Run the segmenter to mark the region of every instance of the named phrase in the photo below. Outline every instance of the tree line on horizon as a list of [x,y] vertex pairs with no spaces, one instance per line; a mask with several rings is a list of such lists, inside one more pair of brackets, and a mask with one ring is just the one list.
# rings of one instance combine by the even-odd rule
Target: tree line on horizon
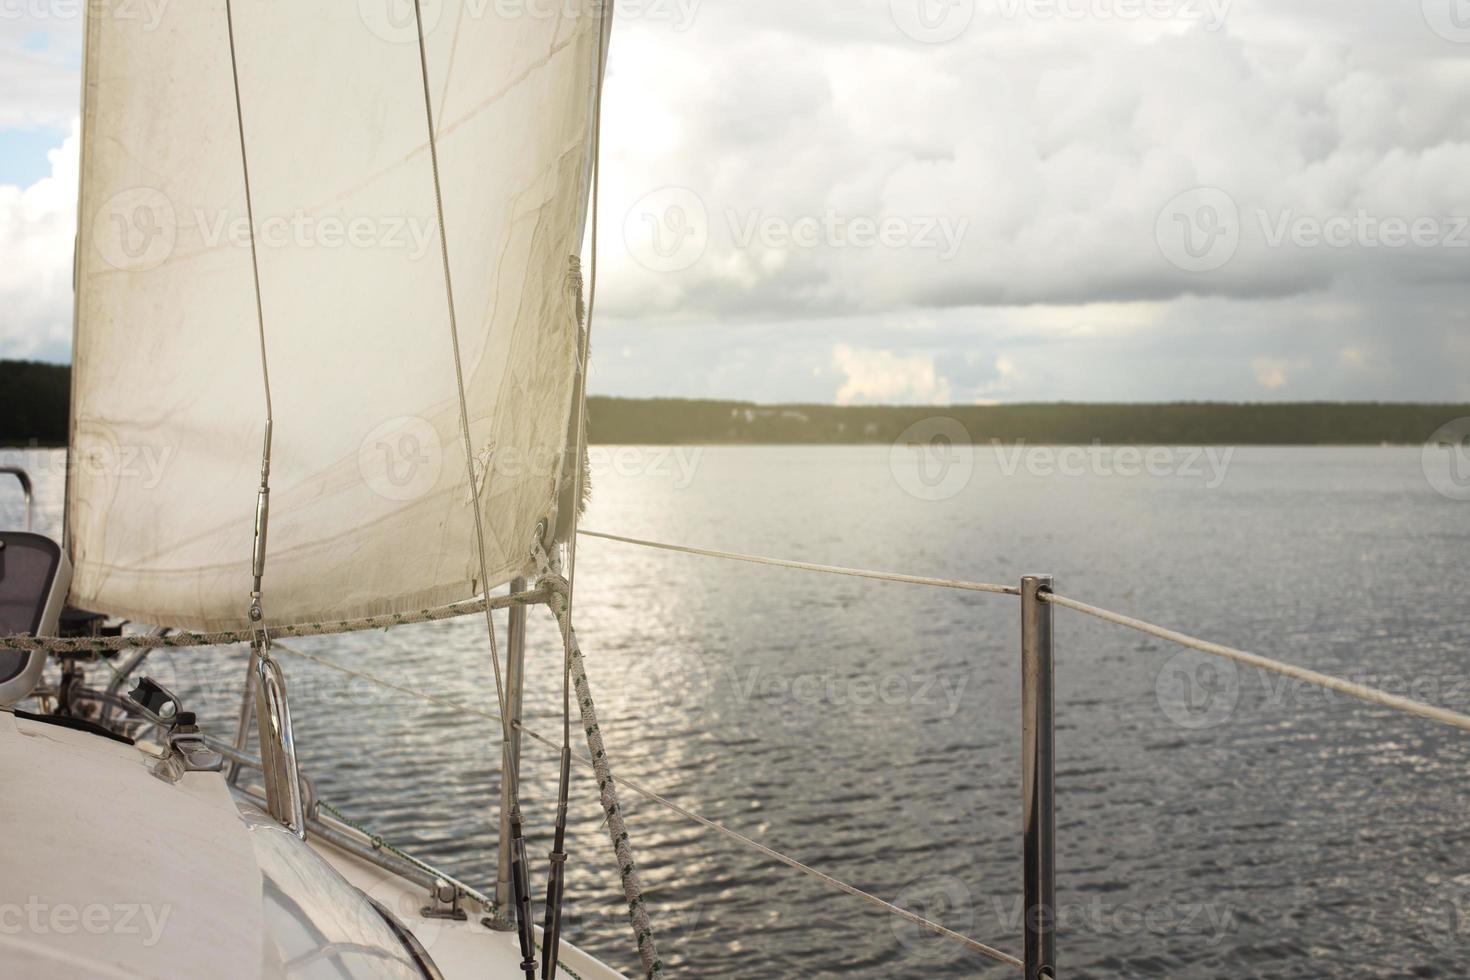
[[1420,445],[1447,422],[1470,415],[1470,405],[1401,403],[1057,403],[937,406],[760,405],[733,401],[591,397],[588,406],[590,441],[608,444],[845,444],[891,444],[901,439],[924,441],[943,436],[959,441],[1072,445]]
[[[1420,445],[1445,423],[1470,415],[1470,405],[1405,403],[1240,403],[1198,402],[1118,404],[1080,403],[932,406],[763,405],[739,401],[674,399],[632,399],[592,396],[588,405],[590,442],[602,444],[890,444],[902,438],[926,440],[939,435],[982,443],[1197,445]],[[70,368],[64,365],[0,359],[0,446],[63,446],[68,432]]]

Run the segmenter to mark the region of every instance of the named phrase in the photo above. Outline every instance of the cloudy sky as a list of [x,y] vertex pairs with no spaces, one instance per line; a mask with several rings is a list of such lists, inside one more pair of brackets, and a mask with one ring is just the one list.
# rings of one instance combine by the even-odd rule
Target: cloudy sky
[[[926,403],[1052,400],[1470,400],[1470,0],[627,0],[619,4],[606,97],[599,312],[594,339],[593,393],[852,403]],[[68,360],[80,51],[79,0],[0,0],[0,356]],[[101,0],[147,15],[162,0]]]

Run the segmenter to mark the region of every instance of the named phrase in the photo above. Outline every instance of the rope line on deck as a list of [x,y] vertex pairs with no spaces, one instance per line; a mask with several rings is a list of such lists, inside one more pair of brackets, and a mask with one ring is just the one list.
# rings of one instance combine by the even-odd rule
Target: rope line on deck
[[851,568],[683,546],[650,541],[583,529],[580,535],[632,545],[690,555],[715,558],[822,573],[932,587],[975,592],[1016,596],[1020,595],[1020,587],[908,575],[899,573]]
[[[906,920],[923,930],[950,940],[991,959],[1021,969],[1025,966],[1018,958],[980,942],[884,900],[775,850],[676,803],[626,776],[617,776],[614,780],[638,795],[672,812],[846,894],[872,904],[890,914]],[[280,649],[346,675],[381,685],[416,698],[500,724],[501,718],[492,713],[425,692],[402,686],[372,675],[290,647],[281,646]],[[557,752],[561,750],[560,744],[520,723],[514,726],[533,740]],[[580,764],[596,769],[592,760],[573,749],[572,755]]]
[[[523,592],[475,599],[410,613],[395,613],[357,619],[266,628],[264,632],[270,639],[333,635],[450,619],[483,613],[487,607],[492,610],[514,606],[545,603],[547,591],[540,587]],[[252,642],[253,630],[210,632],[172,632],[165,636],[147,633],[110,637],[90,637],[68,638],[15,635],[0,637],[0,649],[43,650],[52,653],[96,653],[141,648],[174,648],[227,645]]]
[[1417,716],[1466,731],[1470,731],[1470,716],[1298,666],[1286,664],[1255,654],[1195,637],[1053,593],[1045,593],[1042,597],[1044,601],[1188,648],[1305,682],[1367,702]]

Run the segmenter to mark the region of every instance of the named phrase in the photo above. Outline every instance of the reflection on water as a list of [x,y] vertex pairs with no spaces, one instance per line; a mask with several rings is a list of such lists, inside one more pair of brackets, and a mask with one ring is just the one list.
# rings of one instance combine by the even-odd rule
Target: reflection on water
[[[884,447],[731,447],[603,454],[586,526],[625,534],[837,564],[1009,583],[1034,570],[1055,573],[1061,591],[1126,613],[1464,710],[1470,709],[1465,592],[1470,556],[1466,503],[1434,492],[1415,449],[1242,449],[1185,473],[1182,458],[1153,468],[982,451],[911,460]],[[1462,734],[1195,656],[1059,610],[1057,773],[1062,967],[1070,977],[1458,977],[1470,970],[1470,877],[1464,860],[1467,744]],[[1018,608],[1013,600],[722,563],[586,539],[579,550],[578,623],[614,769],[802,860],[985,941],[1017,951],[1020,919]],[[678,976],[819,976],[1012,976],[622,792],[663,956]],[[477,883],[493,881],[498,744],[495,726],[286,657],[294,714],[308,771],[339,807]],[[488,710],[495,701],[481,622],[471,620],[292,644]],[[632,974],[637,965],[590,776],[574,792],[569,938]],[[205,721],[228,731],[244,657],[238,650],[156,654],[151,672],[203,706]],[[534,610],[528,685],[530,725],[552,734],[557,726],[559,647],[548,615]],[[555,755],[527,746],[525,806],[541,890],[554,799]],[[61,481],[56,454],[29,454],[41,488],[41,526],[60,527]],[[0,486],[0,523],[16,525],[19,496]]]

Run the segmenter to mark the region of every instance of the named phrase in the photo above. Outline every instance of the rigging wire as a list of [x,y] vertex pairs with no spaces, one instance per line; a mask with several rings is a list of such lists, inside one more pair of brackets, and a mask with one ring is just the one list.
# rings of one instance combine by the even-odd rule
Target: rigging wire
[[645,540],[589,530],[581,530],[581,535],[620,543],[683,554],[795,569],[806,571],[957,590],[1014,596],[1021,595],[1020,587],[915,576],[897,573],[826,565],[761,556],[690,547]]
[[262,585],[265,570],[269,517],[270,477],[274,420],[260,279],[252,194],[245,135],[232,8],[232,0],[226,0],[225,6],[244,193],[249,231],[249,240],[261,368],[266,414],[263,438],[252,553],[252,587],[249,617],[255,628],[254,642],[264,648],[268,646],[268,639],[263,632]]
[[573,509],[571,534],[568,542],[567,577],[568,584],[567,617],[571,617],[575,589],[576,553],[584,490],[584,468],[588,437],[586,404],[587,372],[598,279],[598,239],[600,186],[602,109],[607,53],[611,21],[607,12],[612,5],[605,5],[599,27],[599,42],[592,141],[592,187],[591,191],[588,293],[585,325],[580,335],[579,368],[576,399],[578,418]]
[[1272,660],[1263,656],[1198,638],[1053,593],[1043,596],[1043,601],[1188,648],[1304,682],[1369,703],[1393,709],[1470,732],[1470,717],[1457,712],[1301,667]]
[[[432,105],[422,13],[422,0],[414,0],[414,6],[436,211],[454,365],[458,403],[467,477],[471,493],[481,587],[489,594],[488,571],[481,504],[483,484],[488,484],[490,469],[487,464],[482,480],[475,479],[475,462],[463,373],[461,351],[445,222],[435,123]],[[491,652],[498,707],[503,718],[506,714],[506,700],[499,657],[496,629],[488,601],[485,607],[485,617]],[[511,731],[507,723],[503,728],[503,737],[508,743]]]
[[237,127],[243,176],[245,204],[250,232],[249,239],[261,363],[267,421],[268,427],[273,421],[273,407],[267,355],[267,351],[253,209],[253,202],[246,147],[232,10],[232,0],[227,0],[225,4],[235,104],[237,112]]
[[[1017,958],[893,904],[775,850],[671,800],[633,780],[618,775],[616,782],[632,790],[642,797],[686,819],[844,893],[874,905],[889,914],[906,920],[925,931],[948,939],[984,956],[1017,968],[1023,968],[1022,962]],[[446,698],[398,684],[304,651],[278,643],[280,649],[324,667],[466,715],[501,723],[503,719],[495,714]],[[514,726],[526,736],[554,751],[562,751],[555,741],[517,721]],[[580,753],[572,752],[572,758],[586,766],[593,767],[593,761]]]
[[487,459],[482,478],[476,480],[474,451],[468,412],[443,202],[442,187],[422,13],[422,0],[413,0],[438,230],[456,382],[456,388],[467,476],[473,513],[480,585],[486,596],[485,618],[499,711],[502,718],[501,739],[504,783],[508,800],[517,930],[522,956],[521,968],[527,980],[534,980],[535,958],[534,937],[530,919],[529,881],[527,876],[518,789],[518,761],[507,748],[511,744],[512,735],[494,620],[488,601],[490,589],[482,506],[482,491],[489,481],[492,465]]
[[588,294],[584,323],[579,324],[575,408],[577,415],[571,530],[567,547],[567,592],[561,626],[563,634],[562,706],[562,736],[556,816],[545,914],[542,972],[543,980],[553,980],[557,971],[561,925],[566,855],[565,844],[571,757],[571,693],[572,653],[575,641],[571,626],[576,567],[576,547],[584,497],[585,462],[588,424],[586,401],[588,363],[597,285],[602,110],[611,4],[601,6],[598,24],[598,49],[594,87],[591,158],[590,235]]
[[[244,196],[246,207],[261,370],[266,414],[263,436],[252,545],[251,568],[252,586],[247,614],[252,626],[250,639],[251,653],[236,731],[235,747],[243,749],[248,738],[251,708],[257,700],[255,676],[257,664],[269,660],[270,637],[265,628],[263,604],[263,586],[268,548],[270,481],[274,420],[253,205],[243,113],[233,15],[232,0],[226,0],[225,7]],[[229,772],[231,782],[238,776],[239,765],[232,762]],[[274,785],[268,776],[267,785]],[[294,767],[294,757],[289,764]]]

